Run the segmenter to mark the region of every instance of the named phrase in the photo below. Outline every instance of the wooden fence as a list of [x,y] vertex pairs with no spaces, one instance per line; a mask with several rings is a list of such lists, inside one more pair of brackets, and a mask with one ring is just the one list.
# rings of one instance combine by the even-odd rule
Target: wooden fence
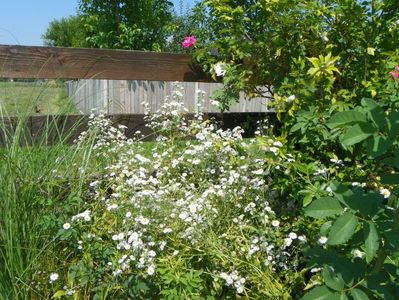
[[[85,80],[71,81],[66,82],[67,93],[79,111],[86,113],[90,113],[93,108],[101,109],[109,114],[117,114],[126,113],[142,114],[146,112],[142,102],[147,102],[149,105],[149,111],[154,112],[160,108],[168,96],[175,92],[181,93],[181,100],[185,108],[192,113],[199,111],[206,112],[219,112],[218,107],[212,104],[211,97],[214,91],[223,87],[222,83],[192,82],[145,81],[141,80]],[[267,101],[265,98],[256,98],[249,101],[245,99],[244,94],[241,94],[239,101],[231,107],[228,113],[237,112],[268,112]]]
[[99,79],[122,80],[151,80],[191,82],[212,81],[209,77],[191,63],[192,58],[188,55],[150,52],[117,50],[40,47],[5,45],[0,45],[0,78],[72,79]]
[[[79,79],[132,80],[167,81],[192,82],[212,82],[212,80],[197,67],[193,65],[191,56],[182,54],[156,53],[151,52],[131,51],[96,49],[86,49],[0,45],[0,78],[66,79],[75,80]],[[72,136],[76,136],[79,132],[87,127],[87,116],[30,117],[26,123],[25,133],[27,143],[32,144],[39,140],[44,141],[40,138],[42,127],[50,124],[54,125],[56,133],[52,139],[50,134],[45,139],[46,143],[50,143],[58,138],[60,130],[65,132],[71,128],[75,129]],[[239,113],[228,116],[221,114],[215,114],[224,126],[235,126],[245,121],[248,127],[251,127],[250,123],[264,117],[269,113],[255,114],[256,118],[251,118],[251,114],[245,113]],[[128,115],[123,114],[111,116],[115,123],[128,123],[128,127],[131,133],[143,125],[143,115]],[[11,133],[15,130],[17,121],[15,118],[8,118],[4,117],[0,122],[6,125],[0,133],[0,143],[4,143],[6,130]],[[125,101],[121,107],[136,105]],[[113,90],[107,87],[107,92]]]

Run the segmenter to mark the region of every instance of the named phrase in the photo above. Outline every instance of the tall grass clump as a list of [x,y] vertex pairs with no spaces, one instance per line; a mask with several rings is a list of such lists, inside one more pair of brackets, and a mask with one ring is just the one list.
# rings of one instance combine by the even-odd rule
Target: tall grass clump
[[[81,191],[80,187],[85,175],[83,171],[78,177],[72,166],[78,161],[81,166],[85,164],[90,157],[90,145],[83,145],[72,147],[66,145],[71,133],[63,131],[63,122],[57,122],[57,117],[47,119],[39,136],[33,139],[27,128],[29,116],[40,99],[39,95],[31,99],[28,105],[20,106],[18,110],[10,113],[18,118],[10,118],[1,102],[0,141],[0,282],[0,299],[31,299],[36,293],[39,300],[44,296],[37,294],[35,288],[31,286],[29,281],[33,271],[39,263],[39,259],[43,259],[43,253],[52,249],[55,241],[51,229],[58,221],[56,212],[66,210],[65,205],[70,205],[74,201],[74,205],[79,205],[77,198]],[[62,176],[56,177],[53,173],[53,169],[61,167],[64,171]],[[58,112],[64,112],[61,105]]]

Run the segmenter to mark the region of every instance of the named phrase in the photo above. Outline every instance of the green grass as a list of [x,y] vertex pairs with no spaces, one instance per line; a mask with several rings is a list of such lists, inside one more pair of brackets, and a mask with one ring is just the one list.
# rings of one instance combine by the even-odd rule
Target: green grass
[[[65,170],[76,171],[69,167],[75,162],[78,155],[84,161],[85,153],[90,146],[85,149],[78,149],[68,146],[64,142],[69,133],[65,132],[57,139],[58,143],[50,147],[40,146],[46,144],[45,140],[34,147],[25,147],[25,132],[27,117],[31,115],[42,115],[51,114],[55,115],[77,113],[71,100],[67,97],[63,82],[59,81],[6,82],[2,81],[0,85],[0,116],[18,116],[18,124],[14,132],[0,117],[0,136],[5,139],[0,148],[0,300],[17,299],[31,299],[35,292],[29,281],[38,263],[38,257],[50,246],[54,239],[44,222],[46,216],[49,218],[54,215],[55,204],[63,200],[62,194],[54,191],[54,187],[60,186],[59,179],[55,178],[52,172],[57,166],[57,158],[62,158],[65,165]],[[45,132],[60,132],[58,128],[54,128],[56,122],[48,123]],[[80,186],[75,184],[74,188]]]
[[63,82],[51,80],[52,81],[36,82],[0,82],[0,102],[2,114],[11,116],[28,113],[34,115],[59,114],[74,114],[78,113],[72,102],[68,97]]
[[[9,136],[6,143],[0,147],[0,300],[43,299],[43,297],[36,298],[35,288],[30,285],[30,279],[33,271],[38,269],[39,259],[47,249],[54,246],[54,237],[49,230],[56,220],[57,211],[65,199],[65,194],[78,193],[81,186],[86,179],[77,175],[76,168],[72,167],[75,163],[84,166],[90,158],[91,148],[90,143],[81,147],[67,145],[64,141],[68,133],[60,137],[57,144],[50,146],[42,146],[28,147],[22,146],[24,138],[23,131],[26,119],[21,116],[16,132]],[[53,170],[61,167],[64,171],[64,177],[54,177]],[[7,134],[5,125],[0,120],[0,131]],[[71,182],[71,186],[65,185],[67,179]],[[51,123],[46,130],[52,130]]]

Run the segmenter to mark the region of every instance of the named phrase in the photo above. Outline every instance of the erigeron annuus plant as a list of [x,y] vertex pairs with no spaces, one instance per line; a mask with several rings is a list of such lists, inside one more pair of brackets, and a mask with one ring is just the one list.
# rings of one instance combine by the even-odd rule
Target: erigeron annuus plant
[[103,171],[94,179],[87,183],[86,202],[76,214],[69,217],[58,233],[64,251],[60,252],[68,267],[64,270],[54,270],[60,277],[50,285],[55,296],[60,297],[72,291],[77,298],[89,298],[170,297],[198,299],[216,299],[232,297],[236,294],[257,298],[290,297],[290,293],[295,287],[299,273],[298,266],[301,262],[297,252],[307,239],[300,231],[300,225],[295,218],[285,218],[274,211],[277,193],[268,187],[273,182],[270,173],[274,168],[286,168],[291,162],[282,155],[282,143],[272,138],[266,139],[269,144],[261,143],[257,139],[247,140],[242,139],[243,129],[221,130],[209,121],[203,121],[200,113],[193,120],[186,120],[180,112],[181,107],[178,101],[167,104],[168,111],[159,111],[153,115],[148,115],[149,125],[158,136],[152,149],[148,152],[148,145],[136,139],[128,139],[122,135],[122,128],[112,129],[111,124],[101,115],[95,117],[87,135],[93,130],[105,134],[95,139],[94,152],[100,157],[109,158]]

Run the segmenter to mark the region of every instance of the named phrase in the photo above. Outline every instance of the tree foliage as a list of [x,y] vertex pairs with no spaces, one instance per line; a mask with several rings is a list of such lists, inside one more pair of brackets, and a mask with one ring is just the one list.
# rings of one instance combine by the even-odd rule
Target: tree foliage
[[[231,65],[225,77],[226,88],[224,95],[218,98],[223,102],[231,102],[238,98],[238,91],[243,90],[251,97],[261,94],[258,86],[272,86],[282,94],[288,94],[294,90],[306,88],[306,93],[297,97],[293,104],[295,111],[316,97],[327,103],[334,99],[338,101],[355,102],[355,96],[368,96],[375,93],[380,85],[381,71],[381,60],[386,58],[387,53],[398,49],[399,33],[398,29],[399,9],[399,2],[392,0],[365,1],[329,0],[324,1],[318,0],[307,1],[299,0],[286,1],[262,0],[256,1],[214,0],[204,2],[207,9],[208,39],[202,41],[202,46],[196,55],[197,60],[203,64],[206,70],[211,70],[213,64],[220,61]],[[325,72],[325,66],[329,63],[340,69],[333,82],[326,82],[332,78]],[[312,79],[306,72],[312,65],[318,78],[313,89],[307,89]],[[328,62],[312,60],[306,58],[320,58],[332,60]],[[319,89],[317,85],[328,88]],[[201,38],[198,43],[201,47]]]
[[184,11],[181,7],[179,14],[175,13],[172,20],[168,26],[167,30],[169,33],[167,37],[165,48],[163,50],[166,52],[172,52],[177,53],[181,52],[186,53],[188,51],[182,48],[182,42],[185,37],[193,35],[199,38],[203,41],[207,38],[207,33],[208,31],[207,26],[206,9],[202,2],[197,2],[192,9]]
[[167,28],[172,19],[172,11],[173,5],[170,1],[164,0],[137,0],[133,1],[119,0],[109,0],[105,1],[91,0],[79,0],[79,11],[81,12],[87,34],[87,41],[90,47],[147,50],[159,51],[165,46],[168,31]]
[[64,47],[87,47],[86,38],[86,33],[83,26],[83,19],[79,16],[71,16],[66,18],[62,18],[59,20],[53,20],[49,25],[46,31],[42,37],[44,41],[45,45],[49,46]]

